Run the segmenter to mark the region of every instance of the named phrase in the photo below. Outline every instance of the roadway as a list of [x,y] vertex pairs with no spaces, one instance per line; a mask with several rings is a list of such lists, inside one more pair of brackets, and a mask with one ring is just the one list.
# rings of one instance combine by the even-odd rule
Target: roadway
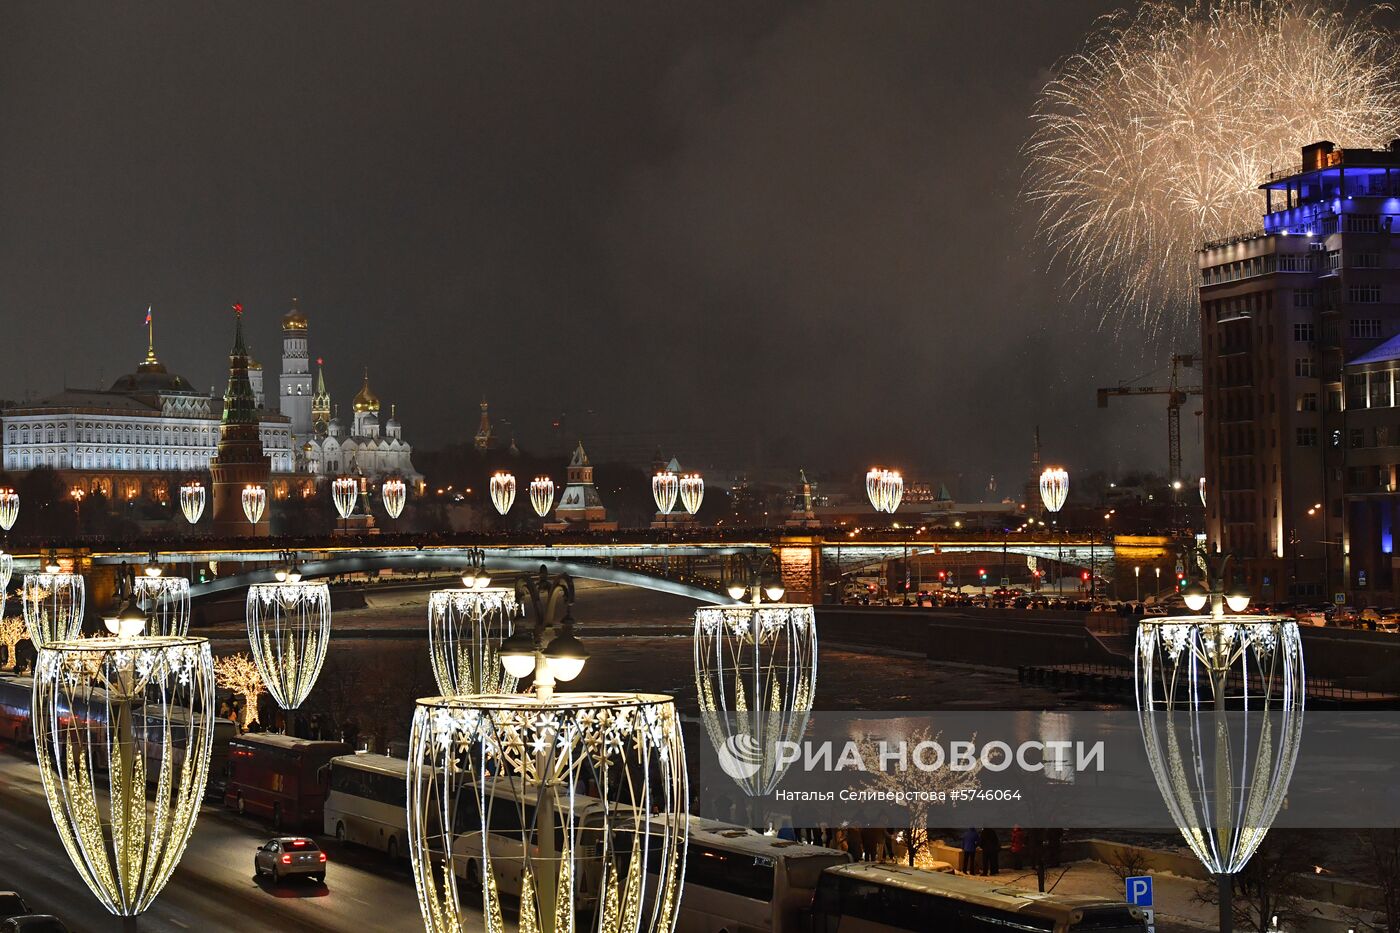
[[[275,930],[333,933],[394,933],[421,928],[420,912],[407,861],[391,866],[380,853],[321,839],[329,855],[327,882],[323,885],[295,879],[278,886],[252,877],[253,850],[272,835],[265,827],[215,807],[205,806],[181,862],[150,911],[139,920],[141,933],[184,933],[188,931]],[[19,891],[36,911],[60,916],[74,933],[116,933],[121,922],[106,911],[79,878],[56,834],[35,764],[6,749],[0,752],[0,889]],[[483,930],[479,913],[468,916],[470,931]]]

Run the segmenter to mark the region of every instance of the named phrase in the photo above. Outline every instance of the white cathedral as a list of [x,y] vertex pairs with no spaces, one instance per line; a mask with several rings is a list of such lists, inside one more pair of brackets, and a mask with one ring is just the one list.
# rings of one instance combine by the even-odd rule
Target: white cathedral
[[[162,499],[172,495],[169,474],[204,472],[217,452],[223,400],[215,389],[205,396],[183,377],[169,372],[156,356],[151,330],[145,359],[133,374],[122,376],[107,390],[69,389],[43,399],[14,404],[0,414],[0,461],[6,471],[19,472],[42,466],[61,471],[74,487],[127,498],[150,496]],[[334,412],[319,359],[314,387],[310,370],[307,318],[294,306],[282,319],[283,352],[276,404],[266,398],[262,364],[249,360],[249,380],[259,408],[260,436],[271,463],[274,496],[286,496],[295,488],[309,489],[302,478],[361,474],[371,483],[394,475],[420,491],[424,480],[411,463],[412,446],[405,442],[394,411],[380,428],[380,402],[368,385],[368,373],[353,403],[353,419],[348,434]]]

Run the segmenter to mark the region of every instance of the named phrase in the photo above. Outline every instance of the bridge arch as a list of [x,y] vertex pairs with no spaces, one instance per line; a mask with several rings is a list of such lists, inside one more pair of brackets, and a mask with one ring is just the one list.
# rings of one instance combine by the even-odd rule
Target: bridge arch
[[[624,585],[681,596],[707,603],[733,603],[727,595],[698,586],[635,570],[594,563],[584,560],[554,558],[546,556],[518,556],[497,554],[486,550],[485,569],[527,573],[537,571],[542,564],[552,573],[565,572],[577,578]],[[297,565],[304,579],[317,579],[341,574],[391,569],[400,570],[458,568],[464,566],[466,553],[435,549],[419,551],[362,552],[316,560],[303,560]],[[192,585],[191,598],[199,598],[240,589],[254,583],[273,582],[275,570],[270,567]]]

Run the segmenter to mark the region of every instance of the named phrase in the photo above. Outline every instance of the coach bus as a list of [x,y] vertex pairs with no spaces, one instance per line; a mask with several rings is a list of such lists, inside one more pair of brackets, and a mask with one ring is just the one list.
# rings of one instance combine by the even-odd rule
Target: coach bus
[[737,933],[742,930],[790,933],[800,930],[824,870],[849,863],[851,857],[844,851],[781,839],[742,827],[690,816],[683,893],[679,907],[676,933]]
[[[324,806],[323,819],[324,832],[342,842],[349,842],[377,849],[393,860],[407,853],[406,783],[407,761],[382,755],[358,752],[330,759],[329,765],[329,792]],[[462,806],[474,806],[468,799]]]
[[31,723],[30,707],[32,702],[33,677],[0,676],[0,737],[13,743],[16,749],[24,749],[31,753],[33,749],[33,733]]
[[328,764],[332,758],[350,753],[350,746],[343,742],[305,739],[270,733],[244,734],[229,742],[225,805],[241,813],[268,818],[277,829],[311,827],[320,828],[323,824],[323,810],[328,790]]
[[900,931],[954,930],[960,933],[1007,933],[1011,931],[1043,931],[1047,933],[1145,933],[1145,920],[1140,908],[1098,897],[1043,894],[939,872],[882,863],[855,863],[828,868],[823,872],[811,908],[810,933],[896,933]]
[[[168,748],[173,768],[178,769],[184,765],[185,733],[191,714],[184,708],[171,708],[165,715],[153,711],[140,721],[145,734],[145,749],[147,761],[147,780],[152,784],[158,779],[161,756]],[[238,726],[231,720],[217,717],[212,720],[211,754],[205,796],[221,799],[225,788],[228,756],[231,742],[238,737]],[[171,734],[170,741],[166,743],[163,733],[167,717]]]

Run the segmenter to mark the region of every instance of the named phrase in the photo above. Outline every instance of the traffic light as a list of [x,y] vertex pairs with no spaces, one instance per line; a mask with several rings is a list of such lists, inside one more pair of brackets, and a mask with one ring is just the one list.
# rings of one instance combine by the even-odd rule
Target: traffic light
[[1088,571],[1083,571],[1081,574],[1081,580],[1086,582],[1090,579],[1090,575]]
[[946,570],[938,570],[938,578],[941,582],[946,580],[947,576]]
[[979,576],[984,582],[987,578],[987,571],[983,568],[979,568]]

